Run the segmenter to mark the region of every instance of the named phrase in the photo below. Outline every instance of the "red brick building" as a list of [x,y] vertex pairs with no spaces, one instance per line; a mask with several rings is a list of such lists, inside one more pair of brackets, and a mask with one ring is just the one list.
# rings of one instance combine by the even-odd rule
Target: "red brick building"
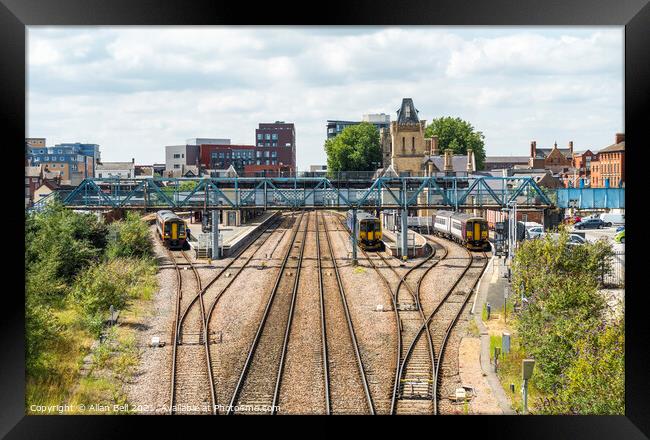
[[232,166],[240,176],[253,177],[268,175],[269,176],[290,176],[295,173],[296,167],[295,124],[278,121],[274,123],[260,123],[255,133],[256,145],[208,144],[200,144],[199,149],[199,165],[204,169],[226,169]]
[[615,143],[603,149],[598,152],[598,161],[592,162],[591,187],[625,187],[625,136],[622,132],[615,135]]
[[274,123],[260,123],[255,132],[256,146],[264,152],[269,151],[268,157],[263,153],[262,162],[255,165],[273,165],[281,167],[287,167],[294,173],[296,169],[296,154],[295,127],[293,123],[286,123],[283,121],[277,121]]

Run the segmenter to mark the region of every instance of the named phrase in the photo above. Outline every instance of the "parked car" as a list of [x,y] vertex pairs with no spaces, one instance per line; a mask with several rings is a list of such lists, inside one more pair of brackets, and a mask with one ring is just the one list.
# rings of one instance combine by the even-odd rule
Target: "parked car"
[[604,223],[601,219],[595,218],[590,218],[592,219],[587,219],[577,223],[573,227],[578,230],[585,229],[600,229],[604,227],[605,227],[605,221]]
[[614,238],[615,242],[620,243],[625,243],[625,229],[624,229],[619,232],[618,232]]
[[600,216],[600,219],[604,222],[607,227],[614,225],[624,225],[625,221],[625,218],[623,214],[617,214],[605,213]]
[[[587,241],[582,237],[576,234],[569,234],[567,244],[571,246],[580,245],[585,244]],[[543,238],[549,236],[553,240],[558,240],[561,234],[557,233],[542,233],[536,238]]]
[[586,239],[576,234],[570,234],[569,237],[569,244],[574,245],[579,245],[584,244],[587,242]]
[[539,237],[540,235],[544,233],[544,230],[542,226],[533,226],[535,227],[531,227],[526,230],[526,238],[529,239],[534,239]]
[[625,228],[624,224],[623,226],[619,226],[617,227],[615,232],[617,232],[617,233],[624,230]]

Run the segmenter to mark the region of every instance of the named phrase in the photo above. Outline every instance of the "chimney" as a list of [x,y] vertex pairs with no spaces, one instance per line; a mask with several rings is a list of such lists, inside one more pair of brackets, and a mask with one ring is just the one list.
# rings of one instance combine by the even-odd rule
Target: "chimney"
[[530,148],[530,152],[531,158],[535,158],[536,154],[536,141],[531,141]]
[[573,141],[569,141],[569,146],[570,154],[573,155]]
[[134,165],[135,160],[136,159],[132,158],[132,162]]
[[472,149],[467,148],[467,164],[466,169],[468,173],[471,173],[473,170],[472,160],[473,158],[473,153]]
[[616,133],[615,138],[615,143],[617,144],[621,143],[625,141],[625,134],[623,133]]
[[439,154],[438,147],[438,137],[434,135],[431,139],[431,155],[435,155],[434,156]]
[[453,172],[452,156],[453,152],[451,149],[446,149],[444,153],[444,170],[446,173],[449,172]]

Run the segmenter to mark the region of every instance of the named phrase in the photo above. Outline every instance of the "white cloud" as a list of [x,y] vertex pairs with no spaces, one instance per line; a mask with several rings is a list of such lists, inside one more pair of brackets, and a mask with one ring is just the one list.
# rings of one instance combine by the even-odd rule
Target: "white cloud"
[[99,142],[104,160],[127,160],[134,156],[141,163],[164,161],[164,145],[176,144],[192,137],[230,137],[236,143],[252,144],[257,123],[281,120],[296,122],[299,168],[325,161],[323,146],[326,119],[360,119],[363,113],[389,113],[393,119],[403,96],[413,98],[423,120],[448,115],[465,118],[485,134],[488,154],[527,154],[530,139],[542,144],[574,142],[596,148],[609,144],[614,133],[623,129],[623,38],[622,29],[468,28],[407,27],[403,28],[311,28],[233,28],[98,28],[30,28],[28,35],[28,134],[48,138],[48,144],[69,141]]

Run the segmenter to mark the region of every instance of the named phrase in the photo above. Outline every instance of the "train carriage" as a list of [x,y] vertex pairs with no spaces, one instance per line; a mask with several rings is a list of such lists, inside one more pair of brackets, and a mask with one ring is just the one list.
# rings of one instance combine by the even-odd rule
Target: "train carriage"
[[156,222],[158,235],[165,246],[171,249],[182,249],[185,245],[187,239],[186,222],[173,212],[168,210],[163,210],[156,213]]
[[432,217],[434,230],[436,234],[457,242],[465,246],[471,250],[486,250],[490,248],[488,237],[488,226],[485,219],[467,214],[448,211],[438,211]]
[[[362,211],[357,211],[356,223],[357,242],[362,249],[372,251],[380,251],[384,250],[384,244],[382,240],[382,232],[381,221],[376,217],[369,213]],[[353,231],[353,214],[351,210],[347,212],[346,221],[346,225],[351,234]]]

